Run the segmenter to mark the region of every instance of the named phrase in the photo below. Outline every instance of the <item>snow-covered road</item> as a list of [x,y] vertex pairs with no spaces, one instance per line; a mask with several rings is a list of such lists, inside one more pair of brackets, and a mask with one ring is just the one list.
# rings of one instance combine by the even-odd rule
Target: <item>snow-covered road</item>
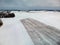
[[[24,19],[24,18],[32,18],[35,19],[46,24],[57,28],[60,29],[60,12],[56,12],[56,11],[54,12],[53,11],[31,11],[31,12],[13,12],[18,16],[16,16],[16,19],[20,20],[19,19]],[[18,18],[20,18],[18,19]]]
[[4,23],[2,27],[0,27],[0,45],[34,45],[31,39],[26,30],[20,21],[22,19],[28,18],[32,18],[44,23],[48,25],[54,26],[55,27],[59,29],[60,29],[60,12],[52,12],[40,11],[34,12],[36,11],[30,12],[26,12],[20,11],[22,12],[15,11],[11,11],[14,12],[16,16],[14,17],[16,18],[9,18],[3,19],[5,18],[2,19],[3,23]]

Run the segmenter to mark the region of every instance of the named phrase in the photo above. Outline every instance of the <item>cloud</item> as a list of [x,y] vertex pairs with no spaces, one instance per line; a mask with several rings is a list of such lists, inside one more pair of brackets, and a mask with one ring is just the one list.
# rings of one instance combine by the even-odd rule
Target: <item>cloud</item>
[[55,6],[59,7],[60,5],[60,1],[58,0],[23,0],[26,4],[28,6],[36,6],[40,7],[38,6],[42,7],[40,6],[45,7],[54,7],[52,6],[57,7]]
[[21,9],[26,8],[27,9],[31,7],[39,8],[42,7],[60,7],[60,0],[0,0],[0,8],[3,7],[3,8],[8,7],[9,8],[10,6],[10,8],[14,7],[12,8],[17,7],[15,8],[19,7],[17,8],[23,8]]

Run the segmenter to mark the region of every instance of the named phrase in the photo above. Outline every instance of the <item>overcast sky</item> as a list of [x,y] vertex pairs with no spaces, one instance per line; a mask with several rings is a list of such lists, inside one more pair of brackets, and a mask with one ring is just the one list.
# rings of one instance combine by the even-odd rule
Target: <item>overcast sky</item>
[[60,5],[60,0],[0,0],[0,9],[3,8],[13,8],[26,9],[31,9],[35,8],[36,9],[41,7],[45,8],[46,7],[58,7],[59,9]]

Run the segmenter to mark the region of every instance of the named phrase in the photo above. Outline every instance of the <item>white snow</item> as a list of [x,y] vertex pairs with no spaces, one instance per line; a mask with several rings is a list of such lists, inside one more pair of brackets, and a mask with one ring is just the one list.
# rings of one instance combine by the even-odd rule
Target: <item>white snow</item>
[[30,36],[28,34],[22,23],[19,21],[22,19],[28,18],[32,18],[37,20],[46,24],[57,28],[60,29],[60,12],[54,12],[50,11],[52,12],[46,11],[39,11],[35,12],[37,11],[25,12],[20,11],[22,12],[15,11],[11,11],[14,12],[16,16],[14,17],[16,18],[4,18],[2,19],[3,23],[4,23],[2,27],[0,27],[0,45],[34,45],[32,41]]

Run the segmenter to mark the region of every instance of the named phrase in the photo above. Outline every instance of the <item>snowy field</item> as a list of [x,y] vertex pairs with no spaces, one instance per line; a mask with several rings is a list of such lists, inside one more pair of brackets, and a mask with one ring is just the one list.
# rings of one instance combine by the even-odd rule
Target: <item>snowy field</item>
[[20,11],[21,12],[17,11],[13,11],[11,12],[15,13],[15,17],[13,18],[4,18],[2,19],[3,23],[4,23],[2,27],[0,27],[0,45],[34,45],[31,39],[23,25],[20,21],[22,19],[28,18],[32,18],[37,20],[46,24],[57,28],[58,29],[60,29],[60,12],[46,11],[32,11],[28,12]]

